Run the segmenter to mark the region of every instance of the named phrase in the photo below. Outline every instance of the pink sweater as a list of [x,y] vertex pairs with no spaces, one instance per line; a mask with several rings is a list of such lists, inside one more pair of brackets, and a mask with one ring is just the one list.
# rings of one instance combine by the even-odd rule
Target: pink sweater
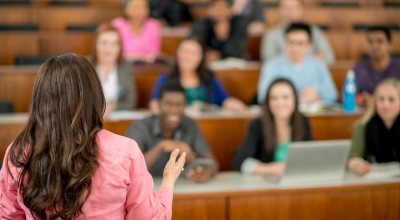
[[124,56],[139,55],[151,55],[158,56],[161,50],[161,42],[162,38],[161,33],[161,25],[156,19],[149,18],[144,21],[142,29],[140,35],[136,35],[133,31],[130,21],[124,18],[115,18],[111,23],[114,27],[118,29],[122,39],[123,51]]
[[[153,180],[147,169],[143,155],[136,142],[128,138],[117,135],[105,130],[101,130],[96,137],[100,152],[100,165],[93,178],[92,191],[88,199],[83,206],[83,212],[78,219],[114,220],[131,219],[171,219],[172,211],[172,202],[173,194],[171,189],[165,187],[160,189],[156,194],[153,190]],[[14,219],[12,220],[25,219],[32,220],[34,219],[29,211],[24,204],[22,198],[17,182],[11,178],[4,164],[0,174],[0,214],[3,219]],[[17,174],[18,169],[8,163],[15,178]],[[9,147],[6,154],[7,155],[10,147]]]

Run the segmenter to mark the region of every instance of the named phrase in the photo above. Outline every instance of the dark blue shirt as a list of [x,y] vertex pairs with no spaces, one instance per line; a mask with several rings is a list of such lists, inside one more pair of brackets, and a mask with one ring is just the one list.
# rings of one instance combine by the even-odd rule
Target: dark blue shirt
[[[221,106],[224,100],[230,96],[229,94],[219,81],[217,79],[213,78],[209,87],[209,88],[203,84],[207,89],[207,98],[209,103]],[[170,80],[167,74],[161,74],[154,83],[152,91],[151,100],[154,99],[158,99],[158,97],[161,86],[165,84],[166,82]]]

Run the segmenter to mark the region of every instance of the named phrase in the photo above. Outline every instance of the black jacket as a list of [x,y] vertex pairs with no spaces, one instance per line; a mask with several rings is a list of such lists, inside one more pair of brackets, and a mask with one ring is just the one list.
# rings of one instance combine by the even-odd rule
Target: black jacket
[[[242,164],[244,160],[250,157],[260,160],[262,162],[266,163],[274,161],[274,153],[266,151],[265,143],[263,135],[262,124],[261,119],[258,119],[251,122],[250,124],[248,133],[241,147],[235,152],[233,165],[233,169],[239,171]],[[303,141],[311,141],[312,139],[311,131],[308,119],[304,116],[304,122],[305,135]]]
[[216,36],[212,22],[210,19],[207,19],[193,22],[191,36],[196,36],[200,41],[205,48],[208,47],[221,52],[222,58],[232,57],[241,58],[245,58],[245,52],[247,40],[247,28],[248,22],[245,18],[240,16],[235,16],[231,21],[231,28],[229,37],[223,42],[219,41]]

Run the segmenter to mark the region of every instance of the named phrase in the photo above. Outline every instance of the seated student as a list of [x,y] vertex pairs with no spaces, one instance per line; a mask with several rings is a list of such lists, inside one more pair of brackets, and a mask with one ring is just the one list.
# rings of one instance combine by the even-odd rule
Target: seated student
[[179,0],[151,0],[149,1],[150,7],[150,17],[161,20],[162,24],[166,23],[170,26],[176,26],[183,23],[183,22],[192,21],[192,17],[189,8],[187,4]]
[[160,99],[159,110],[160,114],[149,117],[130,126],[128,129],[126,136],[136,141],[143,152],[148,170],[154,176],[162,176],[165,165],[169,159],[170,152],[175,149],[179,149],[180,153],[187,152],[187,162],[191,163],[194,159],[196,155],[205,158],[214,159],[214,165],[207,169],[202,169],[199,166],[196,170],[192,170],[187,173],[187,177],[192,180],[198,182],[205,182],[214,174],[218,171],[219,166],[211,150],[196,124],[193,120],[185,116],[184,112],[186,104],[186,93],[184,88],[177,82],[167,82],[160,90],[159,95]]
[[[261,45],[260,52],[261,60],[266,61],[264,60],[270,59],[283,53],[285,48],[285,31],[290,24],[293,23],[302,22],[304,15],[304,0],[280,0],[280,11],[282,20],[280,24],[267,32],[263,35]],[[329,42],[324,35],[322,30],[318,26],[312,25],[311,28],[311,38],[313,42],[312,52],[314,56],[319,58],[323,60],[328,64],[333,64],[335,61],[335,56],[333,52]]]
[[249,173],[263,175],[270,175],[281,176],[284,171],[288,148],[289,144],[293,141],[305,141],[312,140],[310,126],[307,118],[302,115],[298,109],[298,101],[296,91],[292,83],[285,79],[277,79],[270,86],[263,105],[261,118],[251,122],[249,131],[240,149],[235,153],[234,160],[234,170],[239,170],[244,173]]
[[300,102],[305,103],[311,103],[319,100],[336,101],[338,98],[338,93],[328,68],[326,64],[308,53],[312,46],[310,29],[308,25],[300,23],[292,23],[286,31],[286,53],[264,62],[262,67],[258,84],[258,100],[261,104],[265,99],[265,95],[272,81],[278,78],[287,78],[293,83],[299,95]]
[[122,39],[123,50],[124,58],[129,61],[141,61],[150,63],[154,62],[156,58],[161,52],[161,42],[162,38],[161,31],[161,24],[157,20],[148,17],[149,15],[149,4],[147,0],[124,0],[122,5],[123,5],[124,18],[117,18],[112,21],[112,25],[118,29],[121,35]]
[[391,46],[391,37],[390,30],[386,28],[382,27],[374,27],[367,30],[366,34],[368,42],[369,48],[369,59],[364,60],[357,64],[353,69],[355,73],[356,79],[356,84],[358,97],[358,104],[368,106],[368,104],[372,98],[372,95],[377,84],[383,79],[387,78],[392,77],[400,79],[400,59],[392,58],[390,54]]
[[221,106],[226,109],[231,110],[236,110],[241,111],[246,109],[245,104],[239,100],[233,97],[230,97],[227,91],[223,87],[218,80],[216,80],[211,71],[206,66],[204,58],[204,49],[196,39],[192,37],[193,38],[184,39],[178,46],[173,67],[169,74],[164,74],[160,75],[154,84],[150,103],[149,105],[151,110],[156,113],[158,112],[158,96],[161,86],[168,81],[179,81],[185,89],[187,95],[187,99],[189,106],[194,101],[201,101]]
[[363,175],[371,171],[370,162],[376,162],[380,163],[396,161],[400,161],[400,92],[400,80],[393,78],[388,78],[381,81],[377,87],[372,98],[372,104],[354,131],[352,139],[352,143],[348,165],[349,169],[360,175]]
[[133,80],[131,64],[122,59],[122,48],[120,36],[118,31],[108,23],[106,23],[99,26],[95,34],[92,47],[91,56],[87,58],[94,66],[99,76],[106,101],[106,106],[105,117],[114,110],[131,110],[135,108],[137,100],[136,86]]
[[240,16],[232,16],[229,0],[212,0],[208,10],[208,17],[204,20],[193,22],[192,31],[191,36],[198,36],[203,46],[207,48],[206,58],[209,62],[229,57],[244,58],[247,36],[246,31],[248,22]]
[[247,32],[250,34],[260,34],[264,33],[266,25],[265,19],[264,16],[264,4],[257,0],[232,0],[232,7],[231,5],[232,10],[232,14],[235,16],[241,16],[248,21],[248,28]]
[[180,174],[185,162],[185,152],[176,163],[178,149],[171,153],[170,161],[166,163],[161,187],[156,194],[153,190],[154,181],[147,170],[144,158],[136,142],[128,138],[117,135],[103,129],[103,115],[105,102],[100,81],[94,68],[84,57],[74,54],[62,54],[49,59],[39,69],[32,92],[29,116],[26,126],[6,151],[4,165],[0,172],[0,218],[5,220],[64,219],[171,219],[174,184]]

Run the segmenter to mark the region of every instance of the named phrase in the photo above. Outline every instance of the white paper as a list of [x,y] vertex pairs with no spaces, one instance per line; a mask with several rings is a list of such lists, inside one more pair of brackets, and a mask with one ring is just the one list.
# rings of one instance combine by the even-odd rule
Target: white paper
[[221,60],[215,61],[209,64],[209,66],[212,70],[216,71],[217,70],[234,69],[243,69],[247,67],[248,66],[248,62],[246,60],[238,58],[228,57],[230,58],[228,58]]
[[150,112],[146,111],[147,112],[139,111],[115,111],[111,113],[107,118],[108,121],[114,121],[133,120],[139,120],[143,119],[151,114]]
[[369,179],[381,179],[395,177],[400,177],[400,163],[398,162],[390,162],[388,163],[379,163],[381,164],[375,163],[371,164],[372,168],[372,171],[364,176],[364,178]]
[[315,113],[317,112],[325,109],[330,110],[338,110],[340,111],[342,109],[341,104],[336,102],[326,101],[321,100],[311,103],[300,103],[299,106],[299,111],[305,113]]

